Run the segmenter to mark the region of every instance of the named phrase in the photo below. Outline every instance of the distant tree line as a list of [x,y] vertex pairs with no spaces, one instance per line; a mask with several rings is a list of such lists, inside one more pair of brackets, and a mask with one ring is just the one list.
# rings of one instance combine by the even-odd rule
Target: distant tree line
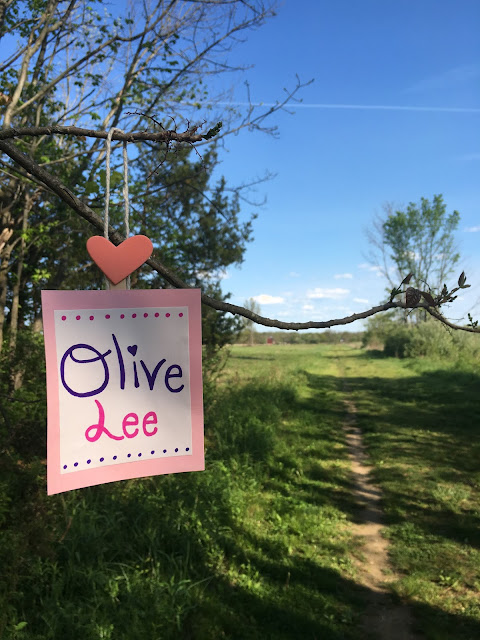
[[276,344],[335,344],[357,342],[362,342],[364,332],[337,331],[327,330],[315,332],[298,332],[286,331],[264,332],[252,332],[251,329],[245,329],[236,337],[235,344],[267,344],[271,340]]

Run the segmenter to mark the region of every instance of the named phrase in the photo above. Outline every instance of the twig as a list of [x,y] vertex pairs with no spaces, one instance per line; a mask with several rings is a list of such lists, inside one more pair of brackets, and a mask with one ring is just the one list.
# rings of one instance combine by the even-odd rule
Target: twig
[[[160,122],[150,115],[140,111],[136,111],[134,112],[126,112],[126,115],[139,115],[149,119],[162,129],[166,134],[177,133],[177,125],[173,116],[168,116],[174,122],[175,129],[167,131]],[[163,165],[167,158],[170,148],[170,144],[175,140],[169,136],[168,140],[165,141],[165,153],[163,158],[147,177],[147,180],[154,174],[158,172],[159,168]],[[222,123],[218,123],[214,128],[209,130],[203,137],[204,139],[208,140],[216,135],[220,130]],[[187,128],[184,134],[196,135],[198,128],[202,125],[198,125],[191,127],[190,125],[190,121],[187,120]],[[194,150],[197,155],[201,160],[204,171],[207,171],[203,158],[192,142],[186,141]],[[204,120],[203,125],[207,122]]]

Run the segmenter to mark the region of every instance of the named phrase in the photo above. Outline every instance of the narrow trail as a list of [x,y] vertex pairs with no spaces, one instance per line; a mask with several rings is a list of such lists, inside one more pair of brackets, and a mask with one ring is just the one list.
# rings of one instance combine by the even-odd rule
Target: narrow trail
[[[360,583],[369,590],[370,595],[363,622],[365,632],[377,640],[420,640],[421,636],[413,632],[413,618],[409,606],[393,602],[387,583],[397,578],[393,571],[388,558],[388,542],[381,534],[384,523],[384,516],[381,504],[381,491],[370,479],[371,467],[366,464],[367,455],[361,431],[356,422],[356,408],[352,400],[346,396],[345,401],[346,415],[343,423],[354,486],[354,495],[359,506],[358,523],[354,525],[354,535],[358,540],[364,560],[357,562]],[[349,393],[348,384],[343,380],[343,391]]]

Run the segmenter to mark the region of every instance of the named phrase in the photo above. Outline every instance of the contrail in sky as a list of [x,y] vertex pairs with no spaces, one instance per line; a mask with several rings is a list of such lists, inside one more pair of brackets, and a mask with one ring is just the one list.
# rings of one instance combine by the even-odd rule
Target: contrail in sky
[[[293,103],[284,106],[292,108],[329,109],[360,110],[408,111],[411,112],[434,112],[457,113],[480,113],[480,108],[452,107],[409,106],[387,105],[372,105],[350,104],[308,103]],[[266,107],[272,107],[279,106],[275,103],[266,103],[230,102],[221,102],[213,103],[208,104],[223,106],[243,106]]]

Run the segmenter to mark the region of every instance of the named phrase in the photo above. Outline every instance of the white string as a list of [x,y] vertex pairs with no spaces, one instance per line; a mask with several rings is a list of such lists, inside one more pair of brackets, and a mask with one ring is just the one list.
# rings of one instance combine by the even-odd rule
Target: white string
[[110,163],[111,141],[113,133],[115,129],[111,128],[107,134],[106,143],[106,187],[105,196],[104,219],[104,236],[108,241],[109,214],[110,185]]
[[[106,142],[106,183],[105,196],[104,219],[104,236],[108,241],[109,215],[110,185],[110,166],[111,142],[114,131],[125,133],[121,130],[112,126],[107,135]],[[129,221],[129,201],[128,178],[128,165],[127,142],[123,140],[123,189],[125,237],[128,238],[130,234]],[[127,289],[130,289],[130,275],[126,280]],[[109,288],[108,279],[107,280],[107,288]]]

